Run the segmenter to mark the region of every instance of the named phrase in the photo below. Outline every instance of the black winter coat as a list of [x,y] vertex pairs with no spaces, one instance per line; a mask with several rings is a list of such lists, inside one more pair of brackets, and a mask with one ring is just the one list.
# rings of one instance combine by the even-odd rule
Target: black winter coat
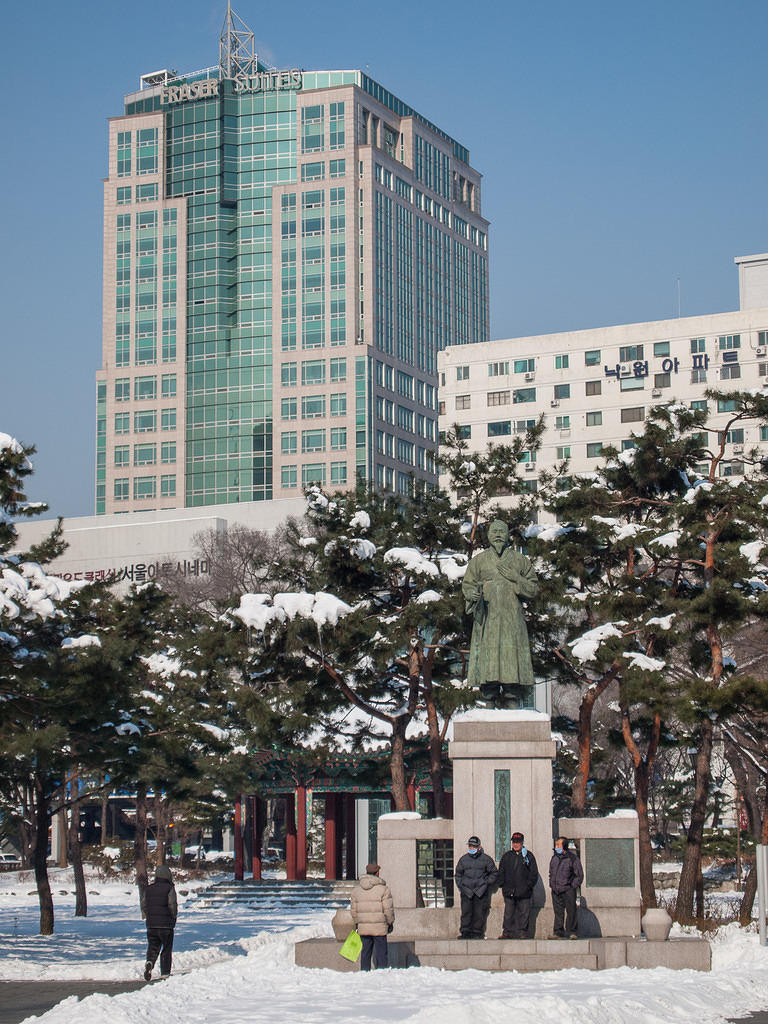
[[577,889],[582,883],[584,876],[582,867],[578,857],[569,850],[561,854],[554,854],[550,862],[549,873],[549,883],[551,890],[555,893],[563,893],[570,889]]
[[528,850],[524,855],[509,849],[502,857],[499,864],[498,877],[500,886],[504,895],[518,899],[529,898],[532,894],[538,878],[538,869],[534,855]]
[[146,890],[146,894],[144,903],[147,928],[167,929],[175,927],[177,912],[177,906],[176,891],[171,881],[161,878],[149,885]]
[[491,857],[481,850],[477,855],[466,853],[461,857],[457,864],[454,877],[460,892],[466,896],[483,896],[490,886],[495,884],[497,877],[497,869],[495,863]]

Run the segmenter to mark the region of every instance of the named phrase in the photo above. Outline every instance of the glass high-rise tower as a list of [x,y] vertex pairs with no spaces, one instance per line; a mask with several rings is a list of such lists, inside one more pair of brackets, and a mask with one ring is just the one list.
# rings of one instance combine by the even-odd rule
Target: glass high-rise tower
[[248,28],[228,9],[217,66],[190,74],[162,71],[141,77],[141,89],[126,96],[124,114],[109,120],[109,175],[104,186],[103,366],[97,375],[97,514],[285,498],[315,480],[332,489],[352,487],[357,479],[401,493],[436,482],[434,458],[437,441],[437,352],[447,346],[488,340],[488,225],[481,215],[481,175],[469,165],[469,150],[360,71],[275,70],[258,60]]

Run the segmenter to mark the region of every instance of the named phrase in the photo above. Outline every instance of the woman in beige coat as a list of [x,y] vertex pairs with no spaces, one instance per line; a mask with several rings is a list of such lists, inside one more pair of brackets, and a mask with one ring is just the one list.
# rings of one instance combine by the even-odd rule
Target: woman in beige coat
[[362,939],[361,970],[370,972],[372,956],[375,950],[375,968],[388,968],[387,934],[391,933],[395,919],[392,895],[388,886],[379,876],[380,866],[375,863],[369,863],[364,874],[351,894],[351,913],[355,927]]

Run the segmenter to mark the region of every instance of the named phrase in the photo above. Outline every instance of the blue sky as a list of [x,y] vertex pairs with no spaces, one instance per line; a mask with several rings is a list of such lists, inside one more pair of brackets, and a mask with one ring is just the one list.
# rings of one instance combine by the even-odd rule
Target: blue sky
[[[484,174],[483,213],[491,222],[491,314],[494,339],[675,316],[679,276],[683,316],[737,308],[738,292],[733,256],[768,251],[765,41],[768,36],[768,5],[763,1],[626,0],[416,4],[404,2],[266,5],[237,0],[232,6],[254,31],[259,52],[278,67],[361,68],[469,147],[472,164]],[[165,67],[188,71],[216,64],[225,0],[80,1],[73,5],[42,1],[4,9],[2,48],[2,244],[0,278],[3,318],[0,384],[0,429],[38,447],[29,496],[50,502],[51,514],[84,515],[93,511],[94,374],[100,363],[102,177],[106,174],[106,118],[121,113],[123,95],[138,86],[139,74]]]

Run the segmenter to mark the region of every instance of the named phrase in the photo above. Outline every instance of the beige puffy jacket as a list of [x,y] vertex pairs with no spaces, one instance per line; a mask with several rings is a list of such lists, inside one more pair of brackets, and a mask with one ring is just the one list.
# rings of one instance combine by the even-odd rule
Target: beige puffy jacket
[[364,874],[351,894],[351,913],[357,930],[360,935],[386,935],[395,918],[392,895],[389,888],[381,878],[375,875]]

